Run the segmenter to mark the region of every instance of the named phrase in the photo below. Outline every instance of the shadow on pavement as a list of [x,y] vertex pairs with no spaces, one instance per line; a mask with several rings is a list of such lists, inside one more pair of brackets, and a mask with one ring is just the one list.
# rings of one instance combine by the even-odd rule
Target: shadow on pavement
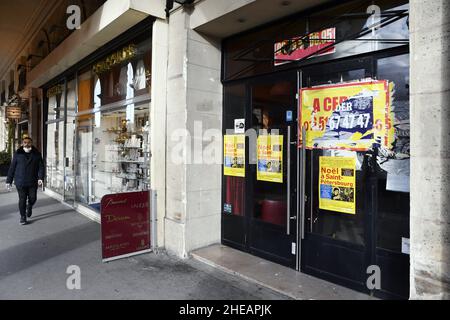
[[[12,214],[14,214],[18,216],[19,218],[18,198],[16,194],[14,200],[10,200],[10,201],[14,201],[13,203],[9,203],[5,205],[0,204],[0,221],[3,220],[9,219]],[[33,210],[36,210],[38,208],[47,206],[60,204],[59,202],[53,199],[45,197],[46,198],[39,199],[39,197],[37,202],[34,207],[33,205]]]
[[[0,251],[0,280],[14,273],[19,272],[30,267],[70,251],[84,246],[90,243],[100,240],[100,229],[99,225],[93,222],[88,222],[81,225],[24,243]],[[26,226],[23,227],[26,231]]]
[[50,212],[45,214],[37,215],[33,215],[30,219],[29,217],[29,222],[35,222],[53,217],[63,215],[70,213],[73,213],[74,211],[70,209],[66,209],[68,210],[61,210]]

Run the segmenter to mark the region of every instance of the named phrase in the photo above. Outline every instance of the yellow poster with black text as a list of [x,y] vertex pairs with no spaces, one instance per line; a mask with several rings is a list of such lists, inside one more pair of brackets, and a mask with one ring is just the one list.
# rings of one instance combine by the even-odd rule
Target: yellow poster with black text
[[224,175],[227,176],[241,177],[245,177],[245,135],[224,135]]
[[276,183],[283,183],[283,135],[259,135],[257,143],[257,163],[258,161],[257,180],[260,181],[264,181]]
[[[386,80],[378,81],[373,80],[362,82],[355,82],[306,88],[300,89],[301,107],[299,129],[300,148],[304,139],[306,149],[340,149],[356,151],[368,151],[375,143],[391,150],[394,141],[393,114],[391,108],[394,85]],[[307,137],[301,137],[303,127]]]
[[356,158],[338,157],[320,157],[319,163],[320,167],[319,178],[319,209],[351,214],[356,214]]

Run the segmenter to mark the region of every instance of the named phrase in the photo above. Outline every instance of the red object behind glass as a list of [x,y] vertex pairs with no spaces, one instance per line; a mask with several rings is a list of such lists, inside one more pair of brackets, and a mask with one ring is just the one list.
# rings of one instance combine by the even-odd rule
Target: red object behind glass
[[226,187],[225,204],[232,204],[232,214],[237,215],[244,216],[244,183],[245,179],[237,177],[226,177]]

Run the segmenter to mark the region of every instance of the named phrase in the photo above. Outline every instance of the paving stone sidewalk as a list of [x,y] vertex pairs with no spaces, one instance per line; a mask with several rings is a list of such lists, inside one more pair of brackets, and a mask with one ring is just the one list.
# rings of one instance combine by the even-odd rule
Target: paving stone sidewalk
[[[7,192],[5,186],[5,178],[0,178],[0,300],[19,299],[93,300],[104,299],[169,300],[229,300],[233,299],[252,300],[283,300],[289,298],[264,287],[248,282],[237,276],[233,276],[194,260],[184,261],[163,252],[147,254],[104,264],[101,259],[100,225],[84,217],[70,208],[40,193],[29,225],[20,226],[16,191]],[[68,290],[66,284],[68,277],[67,268],[72,265],[79,266],[81,271],[81,290]]]

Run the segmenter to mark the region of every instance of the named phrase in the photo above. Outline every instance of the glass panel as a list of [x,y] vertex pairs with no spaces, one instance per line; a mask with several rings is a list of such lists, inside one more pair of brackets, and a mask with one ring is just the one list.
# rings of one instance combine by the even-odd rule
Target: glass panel
[[[304,37],[309,34],[323,31],[329,28],[335,28],[335,38],[338,43],[334,48],[334,53],[329,52],[325,54],[312,56],[301,63],[309,64],[362,54],[386,49],[408,44],[409,34],[409,21],[407,16],[396,15],[393,11],[406,10],[410,8],[407,0],[365,0],[363,1],[347,1],[342,4],[331,6],[325,10],[284,20],[271,26],[252,31],[236,37],[229,38],[224,41],[224,80],[232,80],[299,66],[295,63],[288,63],[276,66],[273,60],[275,43],[282,41],[288,41],[298,37]],[[379,8],[380,16],[371,15],[367,13],[370,8]],[[305,41],[303,45],[306,50],[312,42]],[[287,51],[292,50],[296,46],[286,47]],[[364,30],[365,35],[359,34]],[[392,16],[385,16],[390,12]],[[380,28],[379,22],[383,23]]]
[[48,116],[47,120],[49,121],[59,119],[64,119],[64,101],[65,97],[64,86],[65,88],[64,82],[62,82],[47,90],[48,106]]
[[[84,74],[83,82],[90,78],[90,88],[89,93],[91,98],[100,99],[100,105],[103,106],[115,102],[145,94],[149,94],[151,85],[151,63],[152,59],[151,52],[151,41],[145,36],[140,36],[131,43],[124,47],[132,57],[122,62],[114,64],[104,62],[109,60],[109,55],[106,56],[93,66],[92,70]],[[85,89],[86,97],[88,96],[88,90]],[[92,90],[98,86],[95,93]],[[89,86],[86,82],[85,87]]]
[[386,249],[401,252],[402,242],[402,238],[409,239],[409,223],[410,201],[409,187],[410,175],[410,120],[409,97],[409,54],[397,56],[378,60],[378,78],[392,81],[395,85],[395,89],[393,92],[393,102],[395,137],[394,147],[391,153],[386,150],[381,150],[378,159],[379,170],[376,172],[379,180],[378,187],[377,246]]
[[71,80],[73,81],[68,82],[67,91],[67,110],[66,133],[66,149],[65,178],[65,200],[67,201],[74,200],[75,190],[74,156],[75,123],[76,107],[76,80]]
[[57,120],[61,120],[47,125],[47,157],[46,161],[47,171],[47,186],[53,191],[62,195],[64,191],[64,121],[65,112],[65,86],[64,82],[61,82],[47,90],[48,106],[48,121]]
[[[286,116],[288,110],[294,113],[295,108],[293,96],[296,80],[292,79],[292,81],[281,79],[283,80],[275,80],[271,83],[256,85],[252,88],[252,126],[258,134],[257,153],[257,161],[255,179],[253,185],[253,197],[254,201],[253,218],[275,225],[282,226],[286,226],[287,220],[287,127]],[[295,129],[291,128],[291,134],[294,134]],[[271,135],[270,140],[266,140]]]
[[[323,150],[315,149],[307,151],[306,164],[306,192],[309,199],[313,200],[308,202],[307,213],[307,230],[314,233],[327,237],[360,245],[364,245],[365,241],[364,224],[366,211],[367,191],[366,183],[368,170],[366,158],[364,152],[356,152],[340,150]],[[325,199],[325,196],[321,196],[323,186],[319,186],[319,181],[321,176],[320,157],[328,157],[322,159],[345,158],[351,158],[355,159],[356,168],[347,168],[354,170],[356,187],[354,196],[351,189],[341,188],[332,188],[332,200],[339,200],[351,203],[355,201],[355,214],[343,213],[331,210],[327,210],[319,208],[319,196]],[[328,85],[364,79],[369,75],[369,70],[363,67],[337,71],[337,65],[328,65],[329,73],[321,72],[316,75],[308,76],[305,83],[309,86]],[[335,73],[332,69],[336,69]]]
[[62,195],[64,186],[64,154],[63,150],[64,140],[64,122],[60,122],[52,123],[47,126],[47,158],[46,162],[47,170],[47,186],[53,191]]
[[[396,46],[409,44],[408,42],[398,40],[409,40],[409,30],[408,19],[406,16],[397,18],[393,15],[389,17],[385,15],[388,11],[409,10],[408,2],[403,0],[379,0],[377,1],[367,0],[365,1],[355,1],[336,6],[324,11],[313,14],[309,17],[310,25],[310,31],[322,30],[328,27],[332,27],[336,28],[336,41],[339,42],[335,47],[335,53],[311,58],[310,60],[316,62],[334,59],[391,48]],[[378,7],[380,16],[367,16],[369,7],[372,13]],[[363,35],[358,34],[363,31]],[[381,27],[378,26],[382,23]]]
[[294,21],[288,21],[245,34],[241,36],[230,39],[224,42],[225,69],[224,80],[231,80],[271,72],[275,70],[284,69],[284,66],[275,68],[274,63],[275,43],[294,38],[303,35],[306,30],[306,26],[305,19],[297,19]]
[[93,118],[90,114],[89,116],[78,117],[77,122],[76,142],[77,148],[76,152],[77,160],[75,164],[76,176],[76,201],[84,204],[88,204],[91,202],[90,197],[91,193],[92,165],[92,136]]
[[[77,161],[76,166],[77,188],[76,197],[78,201],[100,211],[100,199],[107,194],[148,190],[150,186],[150,108],[149,103],[125,105],[125,100],[133,99],[140,95],[149,94],[151,86],[151,42],[145,33],[124,46],[100,59],[92,66],[81,72],[78,78],[78,113],[91,111],[93,113],[77,116]],[[107,111],[102,111],[106,105],[119,102],[123,106]],[[116,58],[127,56],[125,60]]]
[[150,134],[149,103],[138,105],[132,105],[112,111],[104,112],[98,111],[88,119],[79,120],[78,129],[78,152],[80,159],[77,171],[77,200],[100,211],[100,203],[103,196],[109,194],[150,190],[150,167],[151,147]]
[[[366,195],[366,174],[367,166],[364,162],[364,156],[362,153],[339,151],[313,150],[314,151],[307,151],[306,165],[307,163],[307,174],[306,185],[310,188],[306,193],[312,196],[313,202],[311,212],[307,227],[311,232],[334,239],[353,243],[355,244],[364,245],[364,223]],[[356,202],[356,212],[354,215],[327,210],[319,209],[319,192],[321,192],[319,187],[320,171],[319,163],[320,157],[337,157],[356,158],[356,193],[354,199]],[[333,189],[333,197],[339,197],[343,195],[335,194]]]
[[[224,125],[225,135],[228,129],[234,134],[235,119],[245,119],[246,94],[246,88],[245,84],[238,84],[240,85],[224,86]],[[245,216],[245,178],[240,177],[224,176],[224,202],[223,211],[225,214],[229,214],[241,216]]]

